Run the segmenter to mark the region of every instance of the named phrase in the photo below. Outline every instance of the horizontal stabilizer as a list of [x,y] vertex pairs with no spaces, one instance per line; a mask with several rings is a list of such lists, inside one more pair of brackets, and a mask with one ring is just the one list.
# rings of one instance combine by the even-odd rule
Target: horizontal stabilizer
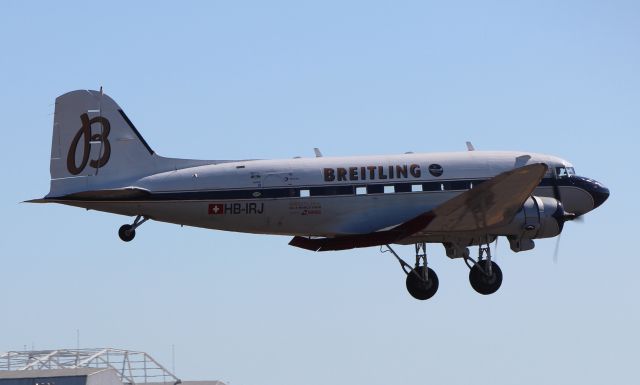
[[116,200],[120,201],[125,200],[134,200],[148,197],[151,193],[144,189],[129,187],[131,188],[86,191],[69,194],[59,197],[51,198],[35,199],[24,202],[27,203],[46,203],[64,201],[72,201],[76,200],[83,201],[107,201]]

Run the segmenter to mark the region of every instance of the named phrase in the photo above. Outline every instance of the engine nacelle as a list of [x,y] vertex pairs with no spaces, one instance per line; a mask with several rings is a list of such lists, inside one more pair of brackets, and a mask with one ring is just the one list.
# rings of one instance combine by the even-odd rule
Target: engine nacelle
[[548,238],[556,236],[561,233],[563,226],[565,213],[561,202],[553,198],[547,197],[538,197],[534,196],[527,199],[522,208],[516,215],[510,224],[501,229],[507,236],[510,242],[511,249],[515,252],[529,250],[534,248],[534,244],[533,239],[540,238]]

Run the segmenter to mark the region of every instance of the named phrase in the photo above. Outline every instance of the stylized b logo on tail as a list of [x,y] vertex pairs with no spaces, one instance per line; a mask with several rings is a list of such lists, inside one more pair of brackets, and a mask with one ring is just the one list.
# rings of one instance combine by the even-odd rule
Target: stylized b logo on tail
[[[67,169],[71,174],[76,175],[82,172],[88,163],[92,167],[97,169],[106,165],[110,157],[111,147],[108,138],[110,131],[110,124],[109,120],[101,116],[89,119],[87,113],[83,113],[80,117],[82,122],[82,126],[73,139],[70,146],[67,158]],[[91,141],[97,141],[101,142],[102,153],[98,159],[93,159],[89,162],[91,147]],[[76,165],[76,152],[81,138],[83,138],[83,145],[82,160],[79,166]],[[91,126],[96,123],[100,123],[103,132],[96,134],[92,134]]]

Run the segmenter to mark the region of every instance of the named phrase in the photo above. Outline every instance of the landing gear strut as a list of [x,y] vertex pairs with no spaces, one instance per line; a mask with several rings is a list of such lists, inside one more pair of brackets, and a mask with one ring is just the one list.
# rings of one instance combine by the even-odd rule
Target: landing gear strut
[[[420,300],[425,300],[430,298],[438,291],[439,281],[437,275],[432,269],[428,268],[427,260],[426,247],[426,243],[415,243],[416,257],[415,267],[413,267],[403,260],[397,254],[389,245],[385,245],[390,252],[396,257],[406,275],[406,287],[411,296]],[[420,264],[422,260],[422,266]]]
[[[485,295],[495,293],[501,286],[503,276],[500,268],[491,258],[490,248],[487,242],[486,246],[479,245],[479,257],[477,262],[470,258],[469,257],[465,258],[465,263],[470,267],[469,278],[470,283],[473,289],[479,293]],[[473,264],[472,267],[469,263],[470,260]],[[486,259],[482,258],[486,255]]]
[[122,225],[119,229],[118,234],[121,240],[125,242],[129,242],[135,238],[135,231],[137,227],[138,227],[148,220],[150,218],[138,215],[132,224],[128,224]]

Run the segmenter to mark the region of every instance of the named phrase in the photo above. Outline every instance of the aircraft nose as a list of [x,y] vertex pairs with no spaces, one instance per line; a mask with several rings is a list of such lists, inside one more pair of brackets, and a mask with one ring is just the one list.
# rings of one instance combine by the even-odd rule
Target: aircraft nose
[[610,194],[609,189],[599,182],[592,179],[587,179],[588,185],[588,193],[592,196],[594,203],[594,209],[602,205],[608,198]]
[[563,198],[567,198],[563,202],[568,212],[576,214],[580,216],[602,205],[608,198],[610,194],[609,189],[599,182],[590,178],[579,176],[572,176],[574,177],[562,179],[563,183],[568,183],[567,186],[577,187],[577,189],[569,189],[563,192]]
[[610,193],[609,189],[603,186],[600,187],[590,192],[593,197],[594,201],[594,209],[598,207],[604,203],[608,198],[610,194]]

